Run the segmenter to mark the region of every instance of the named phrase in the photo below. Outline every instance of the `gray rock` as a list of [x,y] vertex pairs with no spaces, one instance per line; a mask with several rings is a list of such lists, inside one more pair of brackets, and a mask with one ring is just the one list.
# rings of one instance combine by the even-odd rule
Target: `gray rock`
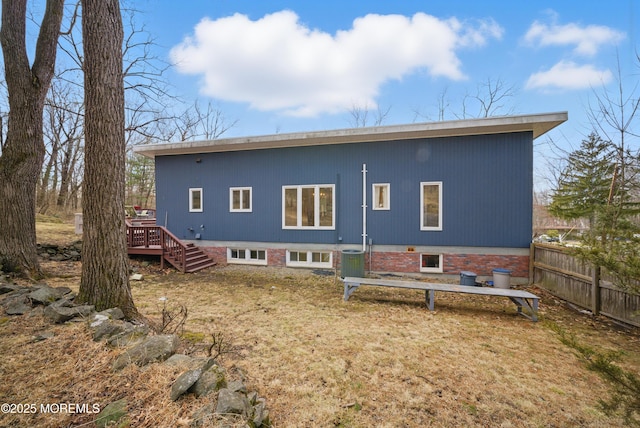
[[52,305],[49,306],[58,307],[63,307],[70,308],[74,306],[74,303],[70,300],[65,297],[62,298],[50,304]]
[[47,331],[33,337],[32,342],[37,342],[46,340],[54,337],[56,335],[52,332],[49,332]]
[[164,361],[174,354],[179,344],[179,338],[175,335],[160,335],[148,337],[137,345],[127,350],[116,359],[113,365],[113,370],[120,370],[130,364],[135,364],[141,366],[147,365],[152,362],[160,361]]
[[3,302],[3,306],[7,315],[22,315],[30,311],[32,308],[31,303],[30,305],[29,300],[24,297],[19,297],[15,298],[9,299]]
[[[133,325],[129,323],[124,322],[117,320],[109,320],[107,319],[100,323],[96,326],[94,328],[93,340],[97,342],[103,339],[107,339],[111,337],[119,334],[123,332],[128,329],[132,329]],[[93,319],[95,319],[100,315],[96,314]],[[93,326],[94,322],[90,325]]]
[[120,420],[127,415],[127,408],[128,404],[126,399],[122,399],[109,404],[97,415],[95,423],[98,428],[104,428],[108,426],[115,426],[111,423],[116,423]]
[[193,385],[200,379],[201,375],[212,367],[215,363],[215,359],[210,359],[201,366],[195,369],[189,370],[181,374],[172,386],[170,396],[171,400],[175,401],[186,392],[190,390]]
[[243,382],[239,381],[231,381],[227,387],[230,390],[234,392],[238,392],[246,395],[247,391],[246,387]]
[[266,405],[264,399],[260,399],[257,403],[253,408],[253,415],[252,419],[253,425],[257,428],[262,427],[266,427],[271,425],[269,417],[269,412],[266,408]]
[[170,393],[170,400],[175,401],[192,387],[200,377],[202,373],[202,368],[197,369],[189,370],[181,374],[172,385]]
[[57,323],[62,323],[77,317],[88,317],[94,310],[94,305],[83,305],[67,307],[68,306],[58,306],[58,301],[45,307],[44,316],[52,322]]
[[55,288],[45,285],[28,294],[27,297],[34,302],[38,304],[48,305],[58,300],[67,294],[72,290],[66,287]]
[[17,291],[23,288],[25,288],[21,286],[16,284],[11,284],[2,282],[3,275],[0,275],[0,295],[1,295]]
[[198,428],[207,426],[211,426],[211,422],[213,421],[213,415],[215,408],[213,404],[209,403],[204,406],[193,413],[192,417],[192,421],[190,427],[194,428]]
[[127,323],[126,324],[130,324],[131,328],[126,329],[120,333],[114,335],[108,338],[107,341],[108,345],[115,347],[125,347],[138,345],[147,336],[149,332],[149,327],[142,325],[134,325]]
[[102,315],[108,317],[108,319],[119,320],[120,320],[124,319],[124,315],[123,311],[119,308],[116,307],[114,308],[107,309],[98,313],[97,315]]
[[214,364],[212,367],[202,373],[200,377],[191,388],[190,392],[192,392],[199,398],[227,387],[225,373],[224,369]]
[[[175,354],[165,361],[165,364],[176,367],[182,367],[188,369],[193,369],[201,367],[211,359],[204,357],[192,357],[187,355],[181,354]],[[216,364],[215,361],[214,359],[214,364]]]
[[236,414],[248,417],[249,412],[252,410],[247,398],[244,394],[232,391],[228,388],[224,388],[219,391],[215,413],[220,414]]

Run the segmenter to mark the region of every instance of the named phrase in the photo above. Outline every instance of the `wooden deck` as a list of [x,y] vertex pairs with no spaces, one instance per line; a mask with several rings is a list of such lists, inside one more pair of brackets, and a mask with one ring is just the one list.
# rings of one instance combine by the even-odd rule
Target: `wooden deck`
[[201,249],[190,243],[188,244],[184,243],[164,227],[155,224],[155,219],[129,219],[126,221],[127,227],[127,246],[129,255],[156,255],[160,257],[161,261],[161,268],[164,268],[164,262],[166,261],[179,270],[184,273],[195,272],[215,265],[215,262],[208,257]]

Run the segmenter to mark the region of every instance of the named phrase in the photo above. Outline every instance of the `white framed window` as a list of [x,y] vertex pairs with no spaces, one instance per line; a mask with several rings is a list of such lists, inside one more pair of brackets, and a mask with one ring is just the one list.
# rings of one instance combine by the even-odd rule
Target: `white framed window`
[[324,229],[329,230],[335,229],[335,185],[331,184],[315,185],[283,186],[282,203],[282,229],[316,229],[320,230]]
[[252,212],[252,187],[232,187],[229,192],[230,196],[230,212]]
[[330,251],[289,251],[288,249],[286,259],[286,265],[292,267],[310,267],[333,268],[333,253]]
[[257,249],[231,248],[227,248],[227,263],[234,264],[244,264],[263,265],[267,265],[267,250]]
[[390,183],[373,183],[372,202],[372,210],[390,210]]
[[443,272],[443,254],[425,254],[420,255],[420,272],[439,273]]
[[189,212],[203,212],[203,188],[189,188]]
[[420,223],[420,229],[424,231],[442,231],[442,182],[421,182],[421,189],[420,198],[421,202]]

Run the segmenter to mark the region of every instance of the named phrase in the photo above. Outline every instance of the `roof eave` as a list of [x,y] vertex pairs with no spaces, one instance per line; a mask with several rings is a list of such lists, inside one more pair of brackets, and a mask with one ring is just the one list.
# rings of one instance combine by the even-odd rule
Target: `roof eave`
[[412,124],[343,129],[327,131],[306,132],[198,141],[193,141],[134,146],[134,152],[152,158],[157,156],[250,150],[293,147],[384,141],[390,141],[416,139],[506,133],[532,131],[534,140],[569,119],[567,112],[528,115],[496,117]]

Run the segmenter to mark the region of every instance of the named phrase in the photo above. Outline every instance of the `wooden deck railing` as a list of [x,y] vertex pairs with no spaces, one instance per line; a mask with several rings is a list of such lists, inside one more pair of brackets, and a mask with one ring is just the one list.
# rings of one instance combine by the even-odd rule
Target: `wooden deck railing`
[[177,237],[164,227],[155,225],[155,220],[139,220],[131,221],[127,220],[127,241],[129,249],[136,249],[138,254],[159,254],[161,257],[161,269],[165,259],[179,270],[184,273],[186,269],[186,245],[180,241]]

